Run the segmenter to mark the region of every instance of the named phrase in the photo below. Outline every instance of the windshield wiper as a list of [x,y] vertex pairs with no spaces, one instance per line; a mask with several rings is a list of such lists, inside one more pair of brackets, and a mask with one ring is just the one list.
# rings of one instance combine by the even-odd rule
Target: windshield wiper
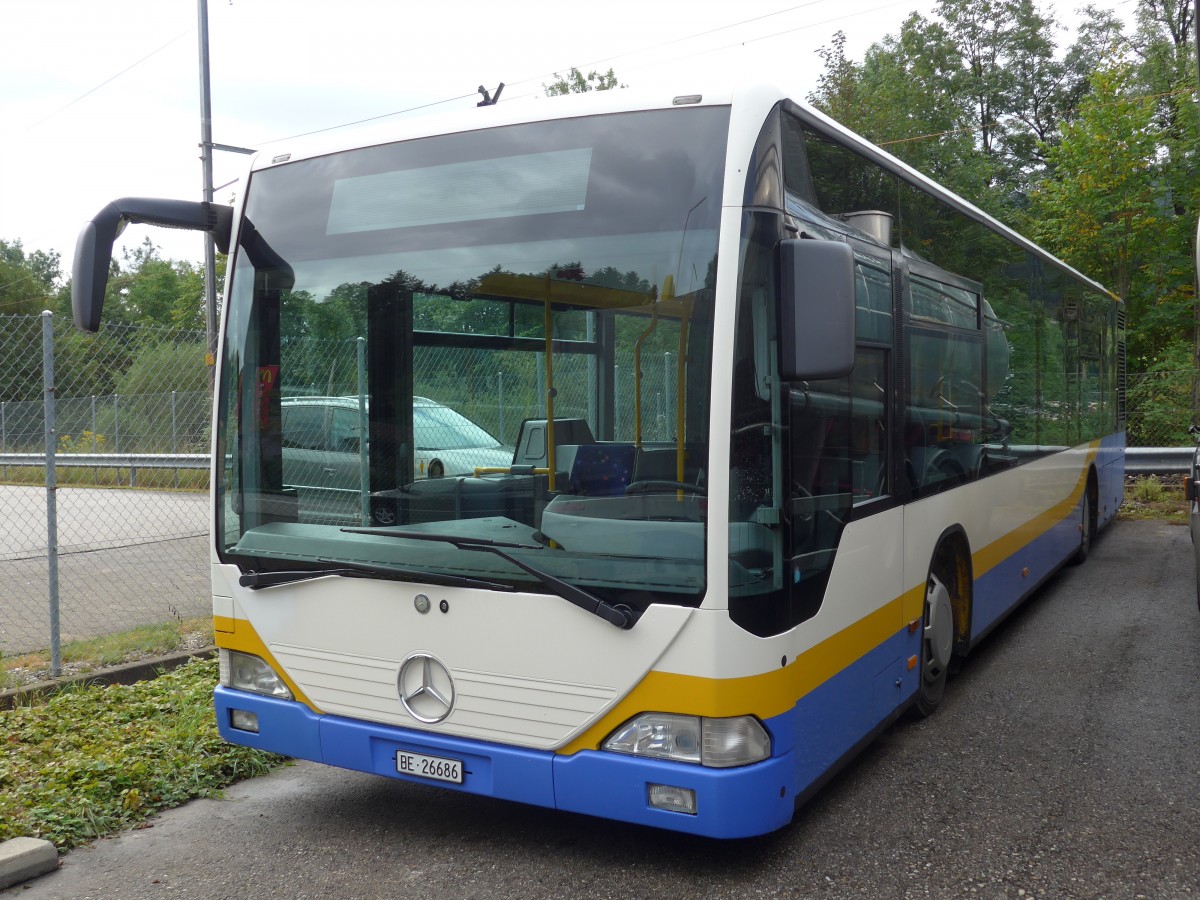
[[369,535],[400,539],[422,540],[452,544],[461,549],[470,549],[487,547],[510,549],[544,550],[544,545],[501,541],[482,538],[447,536],[413,531],[372,529],[368,528],[341,528],[342,533]]
[[560,579],[509,554],[507,549],[545,550],[543,545],[517,543],[478,538],[435,535],[422,532],[370,529],[342,528],[342,532],[393,538],[434,541],[447,543],[459,549],[490,552],[504,559],[532,576],[562,598],[622,629],[630,629],[633,624],[633,614],[628,608],[615,606],[583,589]]
[[312,570],[273,571],[261,572],[250,571],[240,575],[239,582],[242,586],[257,589],[274,587],[327,576],[362,577],[401,581],[421,581],[432,584],[460,587],[482,587],[491,589],[511,591],[516,589],[511,585],[463,576],[440,573],[433,573],[412,569],[388,566],[379,566],[361,563],[352,563],[320,557],[317,562],[337,564],[335,568]]

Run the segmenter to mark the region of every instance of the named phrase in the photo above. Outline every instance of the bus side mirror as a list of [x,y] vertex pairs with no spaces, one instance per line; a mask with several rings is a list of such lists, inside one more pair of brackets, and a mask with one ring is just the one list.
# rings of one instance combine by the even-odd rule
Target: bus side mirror
[[853,251],[847,243],[802,239],[789,239],[780,242],[780,292],[781,296],[780,377],[785,382],[847,377],[853,368],[855,353],[855,300]]
[[94,334],[99,328],[113,247],[116,238],[128,223],[152,224],[166,227],[209,232],[222,253],[228,252],[232,229],[233,214],[231,207],[205,202],[183,201],[142,198],[123,198],[108,204],[82,228],[76,245],[72,273],[72,306],[75,325],[81,330]]

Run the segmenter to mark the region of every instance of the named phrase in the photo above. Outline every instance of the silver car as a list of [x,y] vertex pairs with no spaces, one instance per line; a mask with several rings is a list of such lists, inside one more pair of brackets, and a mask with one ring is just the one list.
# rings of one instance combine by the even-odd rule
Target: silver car
[[[282,399],[283,482],[297,491],[303,521],[353,522],[361,518],[361,487],[367,467],[366,447],[362,444],[358,397],[291,397]],[[414,453],[413,480],[474,474],[477,467],[508,467],[513,460],[513,449],[504,445],[481,427],[449,407],[423,397],[413,398]]]

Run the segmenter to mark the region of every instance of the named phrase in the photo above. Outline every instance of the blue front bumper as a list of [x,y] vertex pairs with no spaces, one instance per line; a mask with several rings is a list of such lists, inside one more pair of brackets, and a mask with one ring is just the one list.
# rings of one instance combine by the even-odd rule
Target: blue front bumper
[[[790,821],[794,809],[793,780],[795,763],[790,752],[753,765],[723,769],[645,759],[606,752],[584,751],[569,756],[474,740],[468,740],[315,713],[301,704],[218,687],[214,696],[219,731],[225,741],[349,769],[481,795],[717,838],[749,837],[778,829]],[[398,774],[397,750],[462,760],[466,774],[462,786]],[[659,784],[693,789],[697,797],[697,813],[693,815],[649,807],[648,784]],[[257,714],[258,734],[231,727],[232,710]]]

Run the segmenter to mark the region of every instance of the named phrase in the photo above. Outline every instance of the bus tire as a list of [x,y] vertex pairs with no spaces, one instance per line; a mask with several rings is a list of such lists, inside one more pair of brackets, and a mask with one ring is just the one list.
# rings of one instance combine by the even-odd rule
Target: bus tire
[[1095,535],[1096,525],[1094,493],[1094,476],[1090,475],[1081,501],[1080,538],[1079,545],[1072,556],[1070,562],[1075,565],[1081,564],[1088,558]]
[[936,573],[931,572],[928,579],[922,621],[922,632],[920,662],[920,681],[914,708],[917,715],[922,718],[931,715],[940,705],[943,699],[953,653],[955,631],[953,605],[950,591]]

